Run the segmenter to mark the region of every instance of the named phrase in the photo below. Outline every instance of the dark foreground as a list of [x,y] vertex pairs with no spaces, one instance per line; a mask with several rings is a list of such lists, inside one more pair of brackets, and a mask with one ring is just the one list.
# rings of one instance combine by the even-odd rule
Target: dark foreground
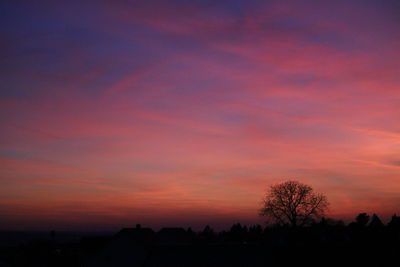
[[249,228],[236,224],[227,232],[216,233],[209,227],[198,233],[180,228],[163,228],[158,233],[148,228],[137,227],[125,229],[114,235],[92,236],[60,241],[57,233],[53,233],[46,239],[35,239],[22,244],[2,245],[0,251],[0,267],[7,266],[108,266],[292,266],[296,265],[315,266],[400,266],[400,217],[397,217],[388,225],[370,223],[368,226],[358,222],[346,226],[340,223],[323,221],[310,227],[294,229],[286,227],[263,228],[259,226],[254,226]]

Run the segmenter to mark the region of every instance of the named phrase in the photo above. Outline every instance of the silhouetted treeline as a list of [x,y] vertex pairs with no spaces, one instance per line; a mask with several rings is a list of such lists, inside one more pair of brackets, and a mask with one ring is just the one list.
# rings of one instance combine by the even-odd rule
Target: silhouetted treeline
[[196,232],[191,229],[177,228],[164,228],[157,232],[139,225],[135,227],[123,229],[113,236],[90,236],[81,238],[79,242],[57,243],[57,232],[51,232],[49,240],[37,240],[17,246],[2,246],[0,252],[0,266],[84,266],[89,267],[100,266],[287,266],[291,265],[326,266],[398,266],[400,246],[400,216],[394,215],[388,223],[384,224],[376,214],[370,215],[361,212],[352,223],[346,225],[341,221],[325,218],[307,227],[294,227],[276,225],[265,227],[258,225],[245,226],[238,223],[233,225],[230,229],[220,232],[214,231],[210,226],[206,226],[202,231]]

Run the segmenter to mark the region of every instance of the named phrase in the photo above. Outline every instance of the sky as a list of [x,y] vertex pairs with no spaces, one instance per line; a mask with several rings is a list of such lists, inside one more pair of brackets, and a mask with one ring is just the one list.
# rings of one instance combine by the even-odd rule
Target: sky
[[359,212],[377,213],[384,218],[400,211],[400,2],[395,0],[277,1],[138,0],[102,1],[5,1],[0,2],[0,229],[64,229],[71,230],[116,229],[140,224],[151,227],[178,226],[201,228],[207,223],[216,228],[225,228],[233,223],[262,223],[264,219],[258,216],[261,200],[269,186],[289,179],[308,184],[317,192],[325,194],[330,202],[329,217],[351,221]]

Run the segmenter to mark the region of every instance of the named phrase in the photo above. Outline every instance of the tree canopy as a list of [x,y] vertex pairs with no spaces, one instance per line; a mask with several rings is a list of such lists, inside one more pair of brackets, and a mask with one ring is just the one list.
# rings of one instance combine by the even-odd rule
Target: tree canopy
[[284,182],[270,186],[270,187],[267,193],[264,197],[262,207],[260,211],[260,216],[265,216],[272,220],[276,223],[282,225],[290,225],[293,227],[306,225],[322,217],[327,209],[329,204],[326,197],[323,194],[315,193],[311,186],[292,180]]

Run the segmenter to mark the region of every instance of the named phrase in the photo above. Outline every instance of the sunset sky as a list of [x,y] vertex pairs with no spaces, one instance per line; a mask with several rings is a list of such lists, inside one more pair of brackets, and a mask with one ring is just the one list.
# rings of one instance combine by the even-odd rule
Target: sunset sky
[[400,2],[395,0],[279,1],[152,0],[134,1],[5,1],[0,6],[0,229],[117,229],[139,223],[149,227],[178,226],[201,228],[207,223],[216,228],[225,228],[235,222],[262,223],[258,215],[262,197],[269,185],[293,178],[310,185],[317,191],[325,194],[331,204],[328,217],[350,220],[361,212],[376,213],[384,217],[400,211]]

